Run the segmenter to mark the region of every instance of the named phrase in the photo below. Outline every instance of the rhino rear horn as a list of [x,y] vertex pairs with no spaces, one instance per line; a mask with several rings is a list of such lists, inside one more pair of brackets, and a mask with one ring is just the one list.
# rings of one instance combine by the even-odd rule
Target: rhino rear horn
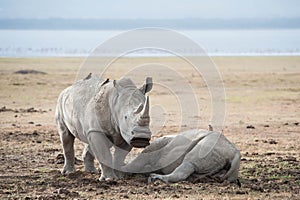
[[136,109],[134,112],[134,114],[137,114],[141,112],[143,108],[143,104],[141,103]]

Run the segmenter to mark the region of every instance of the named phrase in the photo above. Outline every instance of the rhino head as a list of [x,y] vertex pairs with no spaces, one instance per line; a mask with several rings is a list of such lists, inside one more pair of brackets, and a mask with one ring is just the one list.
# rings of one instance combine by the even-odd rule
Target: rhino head
[[125,141],[133,147],[142,148],[148,146],[151,138],[151,132],[149,126],[150,121],[149,110],[149,97],[144,95],[152,89],[152,78],[147,77],[144,85],[139,88],[137,88],[134,84],[129,78],[125,78],[115,81],[114,82],[114,86],[117,92],[117,97],[114,103],[117,113],[115,118],[119,127],[121,135]]

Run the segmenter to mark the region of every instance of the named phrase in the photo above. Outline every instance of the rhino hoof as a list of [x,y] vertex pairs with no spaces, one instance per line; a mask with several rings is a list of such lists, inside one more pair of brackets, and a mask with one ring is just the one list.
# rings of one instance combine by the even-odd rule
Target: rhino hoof
[[99,179],[99,181],[103,182],[104,181],[113,181],[114,179],[115,178],[106,177],[102,177],[102,175]]
[[91,169],[85,169],[86,172],[93,174],[99,174],[99,171],[95,168]]
[[150,184],[150,183],[154,182],[155,179],[152,179],[150,175],[148,178],[148,184]]
[[74,168],[70,169],[63,168],[61,172],[64,176],[65,175],[75,173],[75,169]]
[[148,178],[148,184],[152,183],[153,182],[158,179],[158,175],[156,174],[150,174],[150,176]]
[[99,181],[105,181],[107,179],[105,177],[101,176],[99,179]]
[[123,172],[116,170],[114,171],[116,172],[114,172],[117,178],[119,179],[124,178],[126,174]]
[[99,181],[113,181],[117,179],[119,178],[113,174],[114,175],[109,175],[109,176],[101,174],[101,178],[100,176]]

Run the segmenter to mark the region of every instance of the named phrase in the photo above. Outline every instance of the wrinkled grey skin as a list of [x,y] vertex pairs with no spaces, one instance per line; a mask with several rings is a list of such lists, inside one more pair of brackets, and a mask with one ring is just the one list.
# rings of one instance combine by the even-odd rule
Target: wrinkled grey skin
[[[151,137],[151,132],[149,128],[150,117],[149,116],[149,98],[144,95],[152,89],[152,79],[147,77],[146,82],[141,88],[137,88],[133,82],[127,78],[123,78],[117,81],[101,80],[98,76],[90,74],[88,77],[75,83],[71,86],[62,91],[58,99],[56,111],[56,121],[64,152],[65,162],[61,173],[66,174],[75,172],[74,139],[77,138],[86,144],[83,154],[83,158],[86,172],[99,173],[94,166],[94,156],[99,161],[101,168],[101,175],[100,180],[105,180],[120,177],[122,173],[119,173],[117,169],[124,164],[124,159],[132,147],[144,147],[148,145]],[[115,144],[115,151],[113,156],[110,149]]]
[[238,149],[220,133],[212,131],[202,130],[191,130],[175,135],[162,137],[155,140],[146,148],[132,161],[128,164],[122,167],[122,171],[132,173],[150,173],[149,181],[159,179],[165,182],[178,182],[189,179],[190,180],[200,179],[204,177],[211,177],[220,181],[235,182],[237,181],[241,157]]

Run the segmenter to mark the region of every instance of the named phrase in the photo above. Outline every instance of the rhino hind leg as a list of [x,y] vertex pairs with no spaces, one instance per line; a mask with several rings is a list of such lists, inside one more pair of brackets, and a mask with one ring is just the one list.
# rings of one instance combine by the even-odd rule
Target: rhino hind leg
[[58,131],[60,135],[61,142],[62,142],[64,157],[64,166],[61,172],[63,174],[75,173],[75,163],[74,146],[74,142],[75,138],[70,132],[66,126],[62,122],[58,122]]
[[95,168],[94,163],[94,156],[88,144],[86,144],[84,149],[82,157],[84,162],[85,170],[87,172],[98,174],[100,172]]
[[224,176],[223,178],[222,176],[222,180],[227,181],[230,183],[236,182],[239,186],[240,185],[238,179],[239,168],[240,166],[241,156],[239,151],[237,151],[234,156],[233,161],[232,159],[230,168]]
[[150,176],[148,180],[148,182],[151,182],[155,180],[155,179],[159,179],[167,183],[173,183],[183,181],[187,179],[195,170],[193,164],[192,164],[189,162],[184,162],[176,168],[173,172],[167,175],[154,174],[150,174]]

